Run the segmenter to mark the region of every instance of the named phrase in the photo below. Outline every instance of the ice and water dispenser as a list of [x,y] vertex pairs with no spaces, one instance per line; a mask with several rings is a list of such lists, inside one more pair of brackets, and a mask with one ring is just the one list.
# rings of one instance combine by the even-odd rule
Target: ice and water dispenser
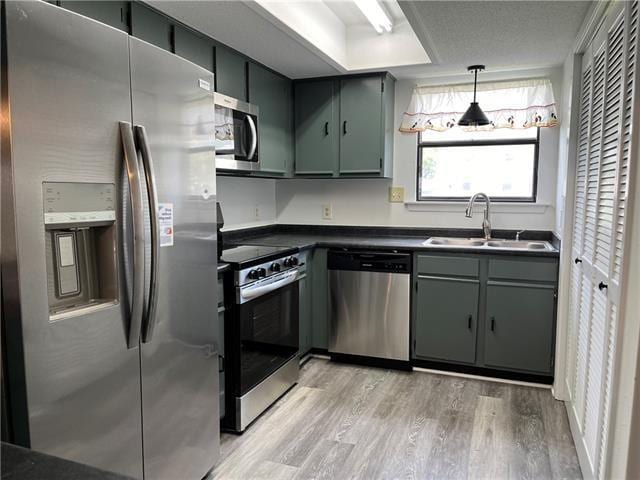
[[52,319],[62,316],[71,315],[85,309],[117,301],[118,282],[117,265],[116,190],[114,183],[58,183],[44,182],[43,187],[45,237],[48,285],[49,313]]

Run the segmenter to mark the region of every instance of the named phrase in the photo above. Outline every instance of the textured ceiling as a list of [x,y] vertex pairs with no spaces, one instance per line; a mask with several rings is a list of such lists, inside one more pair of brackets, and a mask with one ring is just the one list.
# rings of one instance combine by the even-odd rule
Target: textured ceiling
[[586,1],[453,1],[404,1],[399,3],[434,64],[425,67],[425,71],[453,71],[471,64],[484,64],[491,69],[545,67],[561,64],[568,53],[579,29],[592,2]]
[[[468,64],[485,63],[488,70],[520,69],[553,66],[562,63],[568,53],[591,2],[585,1],[525,1],[521,0],[499,1],[404,1],[399,4],[435,65],[392,68],[391,72],[399,78],[416,78],[464,71]],[[153,7],[234,48],[270,67],[292,78],[340,74],[335,67],[250,8],[251,1],[207,1],[147,0]],[[353,11],[354,5],[334,5],[335,10],[351,11],[352,22],[356,20],[358,13]],[[327,0],[338,3],[342,0]]]

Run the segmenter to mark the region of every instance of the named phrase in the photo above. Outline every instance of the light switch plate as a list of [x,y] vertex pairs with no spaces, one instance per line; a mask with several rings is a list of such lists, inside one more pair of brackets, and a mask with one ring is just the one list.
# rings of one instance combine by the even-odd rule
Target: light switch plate
[[404,187],[395,187],[391,186],[393,187],[389,187],[389,202],[396,203],[400,203],[404,202]]
[[324,204],[322,207],[322,218],[325,220],[330,220],[334,217],[333,216],[332,204]]

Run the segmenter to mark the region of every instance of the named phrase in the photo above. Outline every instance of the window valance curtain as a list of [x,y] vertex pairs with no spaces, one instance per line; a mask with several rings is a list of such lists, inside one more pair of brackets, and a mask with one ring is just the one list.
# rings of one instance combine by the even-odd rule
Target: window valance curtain
[[[551,83],[549,79],[529,79],[527,80],[486,83],[478,83],[477,88],[477,102],[492,123],[477,129],[552,127],[558,124],[557,112]],[[434,86],[420,86],[415,88],[409,105],[403,116],[400,132],[418,132],[427,130],[444,131],[456,126],[459,119],[467,109],[473,98],[473,83],[464,85]]]

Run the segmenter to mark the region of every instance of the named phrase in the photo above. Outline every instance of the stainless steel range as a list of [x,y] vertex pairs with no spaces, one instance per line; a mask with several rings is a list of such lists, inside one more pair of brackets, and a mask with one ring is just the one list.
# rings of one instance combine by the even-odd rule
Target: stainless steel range
[[300,256],[296,248],[251,246],[246,245],[222,251],[222,261],[229,263],[234,271],[234,300],[231,314],[225,321],[225,364],[227,383],[226,414],[223,427],[240,433],[277,399],[297,382],[299,373],[298,353],[299,345],[299,278]]

